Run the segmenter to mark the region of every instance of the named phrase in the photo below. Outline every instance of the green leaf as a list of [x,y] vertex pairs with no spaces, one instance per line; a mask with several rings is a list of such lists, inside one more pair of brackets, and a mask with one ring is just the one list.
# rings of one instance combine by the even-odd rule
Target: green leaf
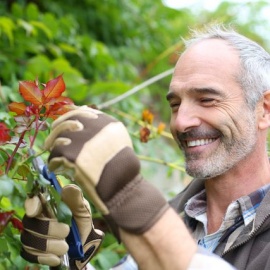
[[22,18],[23,16],[23,10],[22,6],[17,3],[14,2],[11,8],[12,15],[16,17],[17,18]]
[[47,37],[47,38],[51,40],[53,37],[51,30],[43,23],[38,21],[31,21],[30,23],[37,29],[41,30]]
[[8,38],[11,45],[12,44],[13,46],[14,40],[13,30],[15,29],[15,25],[11,19],[6,17],[0,17],[0,30],[1,28],[0,34],[1,36],[1,32],[5,34]]
[[8,246],[7,244],[7,240],[5,238],[1,237],[0,240],[0,253],[6,251]]
[[37,5],[33,3],[31,3],[27,5],[26,11],[28,20],[37,20],[39,16],[39,11]]
[[29,35],[33,32],[34,28],[31,24],[24,20],[20,19],[18,21],[18,25],[22,27],[26,32],[27,35]]
[[60,194],[56,191],[54,187],[50,185],[48,188],[50,196],[50,204],[52,208],[53,209],[57,209],[54,211],[58,220],[59,221],[67,224],[70,225],[71,223],[72,212],[71,211],[68,207],[61,199],[61,198]]
[[14,187],[14,185],[12,179],[11,179],[6,175],[2,175],[4,176],[0,176],[0,197],[4,196],[8,196],[12,194]]
[[112,93],[116,96],[125,92],[131,88],[131,86],[121,81],[108,81],[104,82],[100,81],[91,85],[91,95],[98,95],[102,93]]
[[17,171],[19,175],[21,175],[23,177],[27,177],[31,172],[30,167],[29,169],[29,165],[25,164],[23,164],[19,166]]
[[34,77],[39,76],[43,73],[48,72],[51,70],[51,64],[49,58],[45,55],[37,55],[29,60],[27,64],[27,71],[31,72],[33,78]]
[[78,53],[78,49],[77,48],[66,43],[59,43],[59,47],[65,52],[69,53],[76,54]]
[[64,202],[60,201],[57,208],[57,217],[58,221],[65,223],[69,225],[71,225],[72,212],[71,211],[69,208]]
[[102,250],[97,256],[97,260],[101,267],[101,269],[109,269],[118,262],[120,258],[119,257],[115,252],[108,250]]

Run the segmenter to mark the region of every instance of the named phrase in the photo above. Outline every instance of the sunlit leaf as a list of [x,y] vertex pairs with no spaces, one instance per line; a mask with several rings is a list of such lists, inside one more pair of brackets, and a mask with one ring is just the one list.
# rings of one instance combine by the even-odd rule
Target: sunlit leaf
[[25,112],[27,106],[24,103],[20,102],[13,102],[9,104],[8,107],[11,112],[15,112],[18,115],[23,115]]
[[46,112],[47,117],[54,119],[55,119],[59,116],[73,109],[74,109],[74,105],[73,101],[69,98],[61,96],[55,99],[51,99],[51,101],[47,103],[46,104],[47,114]]
[[44,99],[45,97],[45,102],[48,102],[49,99],[56,98],[60,97],[61,95],[65,90],[65,83],[61,74],[57,78],[53,79],[48,82],[47,82],[46,86],[43,91]]
[[19,82],[19,91],[25,101],[28,101],[35,105],[40,105],[40,104],[42,101],[42,93],[40,89],[38,87],[35,82],[31,81],[23,81]]

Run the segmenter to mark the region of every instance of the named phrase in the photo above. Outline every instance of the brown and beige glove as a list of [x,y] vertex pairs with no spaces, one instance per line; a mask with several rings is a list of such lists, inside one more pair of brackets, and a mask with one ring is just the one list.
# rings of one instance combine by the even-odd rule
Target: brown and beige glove
[[58,173],[67,174],[69,171],[69,177],[73,176],[73,178],[100,211],[107,220],[114,234],[118,237],[118,226],[129,232],[140,234],[146,231],[155,223],[168,207],[168,204],[159,191],[142,178],[140,174],[140,163],[133,150],[131,139],[126,129],[123,124],[114,118],[97,110],[83,106],[60,117],[53,124],[51,133],[47,139],[45,145],[46,149],[51,151],[48,165],[50,170]]
[[[24,230],[21,236],[22,247],[21,256],[28,261],[51,266],[57,266],[61,264],[61,257],[68,252],[69,247],[65,239],[69,232],[69,226],[66,224],[58,222],[55,218],[46,218],[43,213],[43,206],[39,197],[35,197],[26,200],[25,205],[26,214],[23,219]],[[103,233],[99,230],[95,229],[93,225],[91,212],[89,204],[85,199],[80,188],[75,185],[68,185],[62,188],[62,199],[69,207],[77,224],[82,243],[85,256],[84,259],[80,261],[72,259],[69,260],[70,269],[81,269],[86,265],[96,252],[102,241],[103,237]]]

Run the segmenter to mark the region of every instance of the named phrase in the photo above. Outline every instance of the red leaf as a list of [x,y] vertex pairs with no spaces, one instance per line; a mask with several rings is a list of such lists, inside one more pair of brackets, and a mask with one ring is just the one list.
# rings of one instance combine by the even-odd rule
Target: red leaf
[[9,212],[4,212],[0,213],[0,234],[3,231],[12,217],[12,216],[14,213],[14,211],[7,211]]
[[59,116],[73,109],[73,106],[72,106],[74,103],[71,99],[66,97],[61,96],[59,97],[50,101],[51,102],[46,103],[46,107],[47,117],[54,119],[55,119]]
[[61,96],[61,95],[65,90],[65,83],[63,79],[62,75],[61,75],[56,78],[49,81],[46,85],[46,86],[43,91],[43,94],[46,101],[47,102],[50,100],[48,99],[57,98]]
[[5,142],[10,140],[11,138],[9,134],[9,130],[4,123],[0,123],[0,144],[5,143]]
[[21,81],[19,84],[19,91],[25,101],[28,101],[35,105],[40,105],[42,102],[42,93],[35,82],[31,81]]
[[26,109],[26,105],[24,103],[20,102],[21,103],[15,102],[13,102],[8,105],[9,109],[11,112],[15,112],[18,115],[22,115],[24,114]]
[[10,221],[12,222],[13,227],[17,229],[21,232],[23,231],[23,226],[22,222],[18,219],[13,217]]
[[68,104],[74,104],[74,103],[71,99],[67,97],[60,96],[56,98],[54,98],[52,99],[45,104],[45,106],[49,105],[53,105],[62,106]]

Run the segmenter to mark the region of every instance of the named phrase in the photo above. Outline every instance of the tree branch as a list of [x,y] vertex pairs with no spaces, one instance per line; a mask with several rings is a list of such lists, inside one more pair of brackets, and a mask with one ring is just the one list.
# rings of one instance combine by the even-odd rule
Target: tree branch
[[132,95],[150,85],[172,74],[174,70],[174,68],[172,68],[153,77],[147,80],[140,84],[129,90],[123,94],[115,98],[101,104],[97,106],[99,110],[107,108],[114,104],[115,104]]

